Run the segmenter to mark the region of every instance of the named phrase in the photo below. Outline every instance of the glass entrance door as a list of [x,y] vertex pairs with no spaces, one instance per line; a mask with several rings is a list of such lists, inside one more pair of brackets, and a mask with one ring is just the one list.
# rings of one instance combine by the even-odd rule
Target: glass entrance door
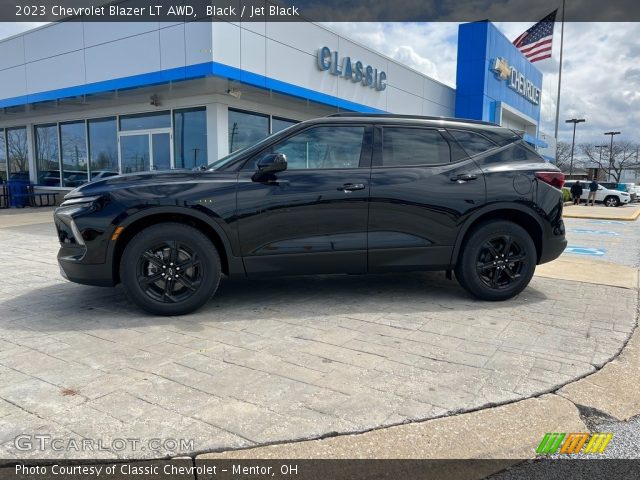
[[152,131],[121,132],[119,135],[119,145],[120,167],[122,174],[144,171],[155,170],[165,170],[173,168],[173,158],[171,144],[172,140],[171,135],[169,130],[154,130]]

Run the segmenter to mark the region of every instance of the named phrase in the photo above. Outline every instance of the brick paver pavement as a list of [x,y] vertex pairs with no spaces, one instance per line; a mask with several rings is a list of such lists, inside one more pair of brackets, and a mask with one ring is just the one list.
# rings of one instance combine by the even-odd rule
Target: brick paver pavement
[[[223,281],[218,293],[205,308],[190,316],[167,318],[147,316],[128,303],[121,288],[112,289],[77,285],[60,278],[55,256],[58,247],[51,222],[3,227],[0,215],[0,249],[2,253],[0,287],[0,457],[154,457],[185,452],[201,452],[349,432],[439,416],[523,398],[551,390],[602,365],[620,350],[635,325],[637,298],[634,290],[536,277],[519,298],[500,303],[477,302],[441,273],[363,276],[332,276],[268,279],[260,281]],[[19,450],[13,441],[18,434],[42,434],[65,439],[65,450]],[[102,442],[103,451],[87,451],[67,449],[69,440]],[[184,449],[170,441],[148,446],[148,439],[188,440]],[[136,446],[116,439],[141,439]]]

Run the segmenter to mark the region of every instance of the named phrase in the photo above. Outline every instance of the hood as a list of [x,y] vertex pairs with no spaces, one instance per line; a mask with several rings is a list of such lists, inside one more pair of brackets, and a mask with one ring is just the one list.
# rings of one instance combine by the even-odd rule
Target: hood
[[202,181],[205,175],[207,180],[224,179],[228,181],[230,176],[229,172],[200,171],[185,170],[174,170],[143,172],[132,173],[115,176],[87,183],[69,192],[64,198],[67,199],[104,194],[114,190],[127,189],[134,187],[153,187],[165,185],[169,185],[189,183],[196,181]]

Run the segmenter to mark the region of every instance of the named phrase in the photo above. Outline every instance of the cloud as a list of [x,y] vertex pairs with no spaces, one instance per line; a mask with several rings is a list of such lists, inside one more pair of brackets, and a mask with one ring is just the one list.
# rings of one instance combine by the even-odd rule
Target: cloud
[[[603,132],[613,129],[622,131],[627,140],[640,141],[636,126],[640,123],[640,68],[636,66],[640,57],[640,37],[637,23],[583,23],[565,23],[563,58],[563,66],[559,124],[559,136],[561,140],[571,140],[572,126],[564,121],[574,117],[585,118],[586,122],[578,126],[576,141],[602,143]],[[355,29],[353,23],[329,23],[329,27],[446,84],[455,87],[458,23],[358,23]],[[541,111],[541,131],[553,134],[555,123],[560,45],[560,24],[556,24],[552,58],[535,64],[544,74]],[[513,39],[530,27],[533,23],[497,22],[497,26],[509,39]]]

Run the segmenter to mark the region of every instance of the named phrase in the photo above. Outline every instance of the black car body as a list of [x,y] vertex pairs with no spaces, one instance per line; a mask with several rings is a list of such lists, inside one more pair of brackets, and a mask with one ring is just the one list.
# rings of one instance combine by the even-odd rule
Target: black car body
[[[213,294],[221,274],[233,276],[386,272],[420,270],[454,270],[464,287],[481,298],[498,300],[511,297],[527,286],[536,265],[557,258],[566,246],[562,216],[562,174],[523,142],[516,132],[492,124],[460,120],[384,115],[341,114],[300,123],[212,164],[208,170],[192,171],[177,170],[123,175],[89,183],[69,193],[54,215],[61,247],[58,258],[64,276],[75,282],[110,287],[122,281],[133,300],[146,310],[161,314],[181,314],[199,307]],[[180,265],[190,269],[188,274],[174,271]],[[179,232],[177,241],[171,232]]]

